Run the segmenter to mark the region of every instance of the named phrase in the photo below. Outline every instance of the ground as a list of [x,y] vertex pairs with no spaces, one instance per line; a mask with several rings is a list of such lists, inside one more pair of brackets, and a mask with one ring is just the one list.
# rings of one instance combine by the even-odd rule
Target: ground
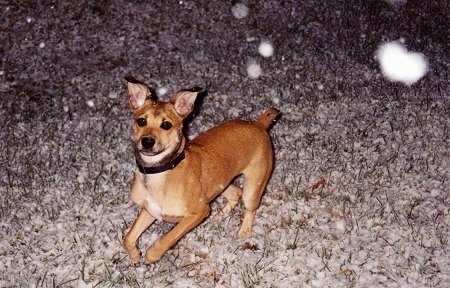
[[[2,168],[0,176],[0,287],[445,287],[450,281],[449,237],[450,233],[450,164],[449,1],[315,1],[159,1],[86,1],[0,1],[0,122],[0,161]],[[275,167],[256,218],[253,236],[237,240],[243,208],[241,203],[228,215],[208,219],[185,237],[158,262],[151,265],[131,263],[122,246],[122,240],[138,212],[129,196],[131,177],[135,168],[132,144],[131,113],[127,105],[124,76],[129,74],[146,81],[166,100],[177,89],[202,86],[208,91],[189,123],[187,133],[190,138],[227,119],[236,118],[253,119],[269,106],[277,107],[284,114],[270,131],[275,151]],[[383,76],[375,56],[379,45],[396,40],[426,57],[429,69],[423,78],[411,85],[391,81]],[[172,225],[157,222],[145,233],[138,244],[142,252]],[[273,53],[259,53],[258,48],[262,42],[272,45]],[[215,212],[225,203],[219,197],[212,205]]]

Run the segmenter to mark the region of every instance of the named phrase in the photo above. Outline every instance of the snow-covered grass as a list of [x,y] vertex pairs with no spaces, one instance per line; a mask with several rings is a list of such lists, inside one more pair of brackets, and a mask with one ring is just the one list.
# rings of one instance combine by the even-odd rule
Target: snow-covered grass
[[[330,3],[325,7],[311,1],[286,1],[245,2],[246,16],[237,19],[228,1],[174,1],[164,4],[92,1],[59,4],[49,7],[31,3],[1,7],[6,23],[0,35],[4,45],[0,66],[0,161],[2,168],[0,178],[0,287],[446,287],[450,280],[449,237],[450,209],[450,111],[447,60],[444,56],[440,33],[416,34],[398,14],[413,15],[420,4],[407,2],[396,6],[382,1],[367,8],[362,0],[356,7]],[[129,196],[130,183],[134,166],[130,115],[126,101],[124,76],[131,73],[150,83],[165,98],[179,88],[204,85],[209,91],[186,131],[190,138],[230,117],[253,119],[268,106],[274,105],[284,113],[271,131],[276,159],[274,171],[255,221],[254,233],[249,239],[236,239],[244,210],[240,204],[228,215],[208,219],[186,236],[155,265],[131,264],[122,246],[122,239],[138,213]],[[425,77],[410,87],[384,79],[373,55],[379,44],[404,37],[412,51],[422,51],[432,67]],[[423,6],[414,27],[442,24],[439,12],[445,5]],[[143,251],[160,236],[172,228],[173,224],[156,222],[140,239],[139,248]],[[267,59],[258,53],[258,42],[247,39],[269,39],[277,51]],[[246,67],[252,61],[257,61],[264,72],[254,79],[248,77]],[[211,204],[216,212],[225,202],[219,198]],[[400,32],[377,23],[392,23]]]

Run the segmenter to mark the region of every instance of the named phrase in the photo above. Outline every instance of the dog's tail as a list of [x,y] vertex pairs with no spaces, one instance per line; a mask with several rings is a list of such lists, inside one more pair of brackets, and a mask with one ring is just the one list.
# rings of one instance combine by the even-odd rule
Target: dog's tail
[[259,116],[255,122],[255,124],[256,124],[266,130],[280,117],[281,113],[278,109],[272,107],[268,109],[265,112]]

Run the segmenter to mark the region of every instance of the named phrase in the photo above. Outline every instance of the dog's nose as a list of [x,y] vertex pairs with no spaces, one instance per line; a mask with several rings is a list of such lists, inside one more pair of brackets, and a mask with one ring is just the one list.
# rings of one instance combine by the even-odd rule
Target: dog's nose
[[141,139],[141,143],[144,149],[148,149],[152,148],[155,144],[155,139],[150,137],[145,137]]

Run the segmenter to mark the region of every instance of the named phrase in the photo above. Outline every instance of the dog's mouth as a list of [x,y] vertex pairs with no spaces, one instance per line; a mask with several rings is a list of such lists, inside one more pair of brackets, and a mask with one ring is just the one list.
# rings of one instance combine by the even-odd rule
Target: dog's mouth
[[147,167],[157,166],[165,163],[171,160],[183,150],[185,141],[183,137],[181,139],[175,142],[170,145],[163,147],[158,146],[160,145],[152,145],[152,147],[143,147],[142,143],[137,144],[135,147],[135,153],[136,161],[141,165]]
[[137,149],[137,150],[141,155],[148,156],[156,156],[162,153],[164,151],[152,151],[144,149]]
[[166,149],[160,145],[155,137],[147,136],[145,136],[141,138],[136,142],[135,151],[140,155],[149,157],[156,156],[164,152]]
[[135,156],[137,163],[143,166],[152,166],[160,162],[162,160],[159,158],[163,157],[162,155],[164,151],[154,151],[146,149],[141,149],[137,147],[135,149]]

